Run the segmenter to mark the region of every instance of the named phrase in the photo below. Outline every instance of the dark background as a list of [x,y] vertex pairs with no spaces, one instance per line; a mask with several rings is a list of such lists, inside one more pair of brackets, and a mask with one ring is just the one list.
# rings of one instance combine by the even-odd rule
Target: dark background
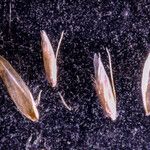
[[[141,94],[141,79],[143,66],[148,54],[150,46],[150,3],[145,0],[133,0],[129,1],[113,0],[80,0],[76,1],[64,0],[47,1],[41,0],[21,0],[0,0],[0,54],[6,58],[19,73],[29,87],[35,99],[40,89],[43,90],[40,104],[38,108],[40,115],[40,119],[38,123],[34,123],[21,115],[12,101],[2,81],[0,81],[0,149],[3,150],[17,149],[42,150],[84,150],[133,149],[137,150],[150,149],[150,117],[145,117]],[[114,122],[104,116],[93,86],[92,78],[94,73],[93,64],[93,54],[100,52],[106,70],[109,76],[108,58],[106,51],[106,47],[110,50],[112,61],[115,84],[117,96],[117,106],[118,116],[116,121]],[[57,89],[52,89],[46,80],[44,72],[40,42],[40,30],[45,29],[56,51],[57,46],[62,30],[66,31],[60,49],[58,61],[59,70],[58,79],[59,83]],[[66,101],[74,110],[70,112],[64,107],[58,95],[58,90],[62,93]]]

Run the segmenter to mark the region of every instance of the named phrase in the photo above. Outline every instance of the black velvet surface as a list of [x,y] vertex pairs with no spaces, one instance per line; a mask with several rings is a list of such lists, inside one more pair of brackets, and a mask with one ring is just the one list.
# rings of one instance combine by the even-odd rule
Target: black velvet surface
[[[42,0],[9,0],[0,0],[0,54],[8,60],[24,80],[29,87],[36,100],[39,90],[43,90],[41,98],[41,102],[38,108],[40,115],[40,119],[38,123],[34,123],[22,116],[11,99],[4,84],[0,80],[0,150],[16,150],[20,149],[39,150],[90,150],[125,149],[130,150],[134,149],[139,150],[146,149],[150,149],[150,117],[145,116],[142,100],[141,91],[141,79],[143,66],[149,52],[150,44],[150,3],[145,0],[133,0],[129,1],[113,0],[79,0],[75,1],[65,0],[46,1]],[[94,88],[92,78],[94,74],[93,61],[93,57],[94,53],[100,53],[107,72],[109,75],[108,57],[105,49],[106,47],[110,50],[112,61],[113,71],[117,96],[117,109],[118,115],[117,120],[113,122],[104,115]],[[58,74],[58,85],[56,89],[52,89],[46,80],[43,66],[41,46],[40,45],[40,30],[46,30],[50,40],[52,42],[54,50],[56,50],[60,35],[64,29],[65,33],[60,50],[58,60],[59,73]],[[68,111],[63,105],[58,95],[59,90],[62,94],[66,101],[74,110]]]

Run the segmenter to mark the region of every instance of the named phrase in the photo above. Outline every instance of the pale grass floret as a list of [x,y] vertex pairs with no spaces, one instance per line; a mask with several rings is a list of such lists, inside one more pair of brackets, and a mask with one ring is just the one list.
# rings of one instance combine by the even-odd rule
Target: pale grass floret
[[111,118],[112,120],[116,120],[117,115],[116,104],[116,95],[114,85],[112,70],[111,59],[110,55],[108,50],[106,49],[108,54],[109,60],[110,70],[111,80],[111,84],[110,81],[105,70],[101,59],[100,54],[94,54],[94,63],[95,79],[95,88],[99,99],[102,107],[107,116]]
[[56,87],[57,83],[57,71],[58,73],[57,60],[58,52],[60,48],[61,42],[63,38],[64,31],[62,32],[58,45],[56,52],[56,56],[54,53],[54,51],[51,44],[49,39],[45,31],[43,29],[41,32],[41,44],[43,56],[43,59],[45,71],[48,82],[50,83],[52,87]]
[[143,103],[145,111],[145,112],[147,116],[150,115],[150,52],[145,62],[143,70],[142,81],[141,87],[142,93]]

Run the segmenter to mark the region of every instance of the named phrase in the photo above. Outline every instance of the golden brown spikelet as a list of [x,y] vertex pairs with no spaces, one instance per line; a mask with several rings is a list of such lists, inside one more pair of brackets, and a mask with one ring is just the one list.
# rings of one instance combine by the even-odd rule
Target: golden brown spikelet
[[16,105],[19,111],[25,116],[29,119],[33,121],[38,121],[39,119],[39,114],[37,109],[36,106],[35,102],[32,95],[30,91],[23,80],[22,79],[19,75],[13,68],[7,60],[1,56],[0,57],[0,76],[2,79],[4,83],[7,88],[8,92],[10,95],[12,99]]

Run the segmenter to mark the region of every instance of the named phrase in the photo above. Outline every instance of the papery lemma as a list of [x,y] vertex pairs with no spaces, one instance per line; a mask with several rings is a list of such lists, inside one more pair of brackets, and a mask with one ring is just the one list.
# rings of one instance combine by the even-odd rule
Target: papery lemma
[[94,66],[95,78],[94,80],[95,84],[95,88],[99,99],[102,107],[107,116],[111,118],[112,120],[116,120],[117,115],[116,104],[116,95],[114,85],[112,70],[111,59],[109,51],[106,49],[108,54],[109,60],[110,69],[111,79],[111,84],[102,62],[100,54],[94,54]]
[[144,65],[142,77],[142,82],[141,87],[142,93],[143,103],[145,111],[145,112],[147,116],[150,115],[150,53],[149,53]]
[[63,36],[64,32],[64,31],[62,32],[58,45],[56,52],[56,56],[54,53],[54,51],[47,35],[45,31],[43,29],[41,32],[41,44],[43,56],[43,59],[45,71],[48,82],[50,83],[52,87],[55,87],[57,84],[57,74],[58,70],[57,63],[57,59],[58,53]]
[[26,85],[25,83],[19,75],[14,69],[11,65],[6,59],[1,56],[0,57],[0,76],[2,79],[4,83],[7,88],[8,92],[10,95],[12,99],[16,105],[19,111],[25,116],[29,119],[33,121],[38,121],[39,119],[39,114],[37,109],[36,104],[31,93],[29,89]]

